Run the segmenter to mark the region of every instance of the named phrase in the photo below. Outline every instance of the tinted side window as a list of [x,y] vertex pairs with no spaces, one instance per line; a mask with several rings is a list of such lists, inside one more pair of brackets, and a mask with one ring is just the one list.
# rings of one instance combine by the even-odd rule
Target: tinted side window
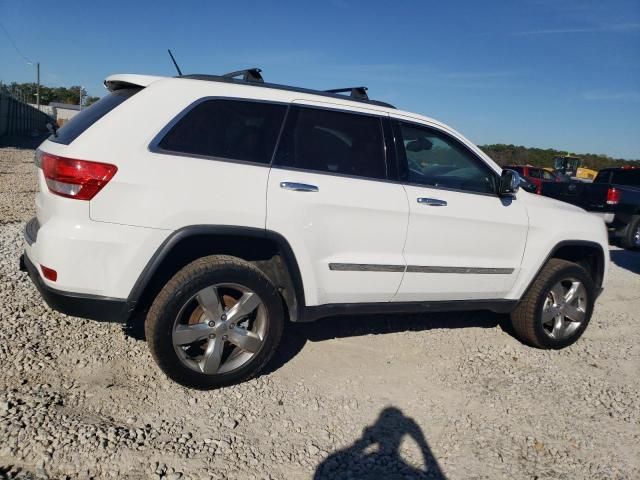
[[168,151],[254,162],[266,164],[270,163],[277,139],[286,110],[286,106],[274,104],[245,101],[213,99],[198,104],[179,120],[169,131],[159,143],[159,148]]
[[381,120],[376,117],[322,109],[292,107],[287,121],[274,162],[277,165],[323,172],[379,179],[386,178],[386,169]]
[[529,168],[528,171],[529,171],[529,175],[530,177],[538,179],[541,178],[541,172],[539,169],[533,168]]
[[548,171],[546,170],[542,170],[542,178],[547,181],[553,181],[555,180],[555,176]]
[[611,183],[609,182],[610,180],[611,170],[603,170],[599,171],[594,180],[594,183]]
[[99,100],[76,115],[59,129],[56,135],[51,135],[48,140],[58,143],[68,145],[97,121],[111,111],[142,89],[138,88],[117,90],[107,95]]
[[430,128],[402,122],[398,122],[396,130],[399,137],[397,143],[399,159],[402,165],[401,171],[406,170],[402,179],[409,183],[483,193],[496,193],[496,176],[493,171],[458,141],[442,132]]

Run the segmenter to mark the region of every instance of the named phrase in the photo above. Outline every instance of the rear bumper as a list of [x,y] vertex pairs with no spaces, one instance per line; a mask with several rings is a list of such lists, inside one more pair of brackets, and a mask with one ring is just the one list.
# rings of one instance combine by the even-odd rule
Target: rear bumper
[[62,291],[51,288],[44,283],[36,267],[24,253],[20,258],[20,270],[28,272],[32,281],[49,307],[62,313],[73,316],[101,321],[125,323],[127,320],[133,307],[124,299],[120,299]]
[[614,213],[606,213],[594,212],[590,212],[591,214],[603,219],[603,220],[606,224],[610,224],[614,221],[615,215]]

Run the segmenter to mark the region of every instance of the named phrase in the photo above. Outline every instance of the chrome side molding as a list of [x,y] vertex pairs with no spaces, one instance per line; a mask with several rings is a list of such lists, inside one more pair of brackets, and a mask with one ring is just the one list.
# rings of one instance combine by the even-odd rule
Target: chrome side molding
[[458,267],[436,266],[424,266],[410,265],[406,266],[398,265],[370,264],[336,263],[329,263],[329,269],[333,271],[372,272],[397,272],[418,273],[460,274],[507,275],[514,274],[515,268],[472,267]]

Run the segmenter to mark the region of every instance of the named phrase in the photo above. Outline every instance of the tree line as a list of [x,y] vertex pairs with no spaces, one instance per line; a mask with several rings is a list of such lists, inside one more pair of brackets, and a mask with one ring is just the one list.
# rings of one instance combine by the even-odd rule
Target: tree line
[[570,152],[553,149],[548,149],[532,148],[521,146],[502,144],[480,145],[482,150],[501,166],[516,164],[525,164],[542,167],[553,167],[553,158],[556,156],[563,156],[568,155],[580,157],[583,161],[583,166],[592,169],[597,170],[608,167],[621,166],[640,166],[640,160],[626,160],[612,157],[602,154],[596,154],[588,153],[578,154]]
[[[82,93],[82,106],[88,106],[100,99],[101,97],[89,96],[84,88],[80,86],[62,87],[51,87],[40,85],[40,105],[48,105],[53,102],[63,103],[76,105],[80,105],[80,96]],[[14,98],[23,99],[28,103],[34,104],[37,103],[37,83],[21,83],[13,82],[9,84],[0,84],[1,89],[10,93]]]

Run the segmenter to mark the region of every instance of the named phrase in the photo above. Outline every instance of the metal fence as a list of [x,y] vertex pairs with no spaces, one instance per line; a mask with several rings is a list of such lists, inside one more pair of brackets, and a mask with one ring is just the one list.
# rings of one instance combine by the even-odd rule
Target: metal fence
[[30,135],[36,132],[42,133],[46,131],[46,124],[51,121],[51,117],[26,103],[26,99],[22,98],[17,93],[16,95],[3,85],[0,85],[0,137],[11,135]]

